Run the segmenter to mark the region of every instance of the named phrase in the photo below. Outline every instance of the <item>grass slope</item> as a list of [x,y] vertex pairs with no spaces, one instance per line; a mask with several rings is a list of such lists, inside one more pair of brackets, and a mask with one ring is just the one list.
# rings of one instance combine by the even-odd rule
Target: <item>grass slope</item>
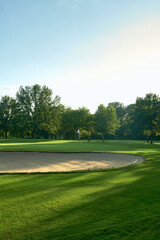
[[78,152],[102,151],[123,152],[140,155],[145,157],[146,161],[142,164],[117,169],[98,171],[91,171],[53,174],[10,174],[0,175],[0,239],[7,240],[42,240],[63,239],[61,240],[80,239],[92,240],[104,239],[109,240],[116,239],[129,240],[127,239],[140,240],[156,240],[160,239],[160,144],[148,145],[144,142],[128,141],[106,141],[104,144],[100,142],[95,142],[49,141],[34,141],[30,142],[19,140],[11,141],[13,140],[3,141],[0,144],[0,151],[23,151],[47,151]]

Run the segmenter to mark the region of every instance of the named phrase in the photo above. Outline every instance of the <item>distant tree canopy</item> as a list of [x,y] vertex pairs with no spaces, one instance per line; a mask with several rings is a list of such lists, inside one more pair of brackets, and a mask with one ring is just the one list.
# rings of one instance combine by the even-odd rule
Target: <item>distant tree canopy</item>
[[111,105],[107,107],[105,107],[102,103],[100,106],[99,104],[97,111],[95,113],[95,128],[97,131],[98,132],[102,134],[103,142],[104,142],[105,133],[109,135],[114,135],[116,131],[119,127],[119,122],[117,118],[116,109]]
[[30,87],[26,86],[25,88],[21,87],[20,88],[16,95],[17,105],[17,116],[19,120],[19,121],[16,122],[19,124],[19,129],[21,129],[21,132],[24,136],[25,134],[26,129],[28,133],[30,133],[32,138],[35,138],[37,133],[39,132],[43,135],[47,136],[50,134],[54,134],[58,129],[58,123],[59,119],[57,119],[57,113],[58,107],[60,104],[60,99],[57,95],[53,100],[52,97],[52,90],[45,86],[42,87],[38,85],[35,85]]
[[0,102],[0,126],[2,130],[3,130],[5,134],[5,138],[7,138],[8,131],[12,136],[18,136],[22,137],[29,136],[34,138],[38,135],[45,137],[48,137],[49,135],[53,135],[59,130],[60,126],[61,112],[63,108],[60,102],[60,97],[56,96],[53,100],[52,98],[52,90],[45,86],[42,87],[38,85],[32,86],[27,86],[23,88],[22,85],[16,95],[16,99],[13,99],[7,96],[3,97]]
[[157,95],[153,94],[148,94],[144,97],[146,98],[137,98],[136,103],[134,108],[134,112],[132,113],[133,125],[133,129],[140,135],[146,135],[148,142],[150,137],[151,143],[152,143],[154,137],[160,134],[160,99]]
[[1,98],[0,105],[0,128],[3,132],[6,139],[8,134],[8,133],[13,127],[14,112],[14,108],[16,104],[15,100],[14,99],[9,97],[10,96],[5,96]]
[[80,131],[85,130],[87,135],[90,135],[90,133],[92,130],[93,121],[92,123],[92,117],[89,110],[87,108],[83,107],[81,108],[76,109],[78,110],[73,110],[70,108],[65,109],[65,110],[63,113],[62,122],[62,126],[63,132],[65,137],[75,139],[77,138],[77,130],[79,129]]
[[102,137],[103,141],[107,138],[128,139],[146,139],[152,143],[154,139],[159,139],[160,131],[160,98],[155,94],[149,93],[143,98],[137,97],[136,103],[125,106],[119,102],[111,102],[107,106],[100,104],[94,114],[90,113],[89,109],[82,107],[74,110],[71,108],[66,107],[60,103],[60,97],[58,96],[53,97],[52,90],[47,87],[36,84],[37,85],[20,87],[15,98],[13,98],[6,96],[1,97],[0,102],[0,136],[5,138],[10,137],[35,138],[76,139],[78,138],[77,130],[79,129],[81,138],[86,138],[90,141],[92,137],[94,139]]

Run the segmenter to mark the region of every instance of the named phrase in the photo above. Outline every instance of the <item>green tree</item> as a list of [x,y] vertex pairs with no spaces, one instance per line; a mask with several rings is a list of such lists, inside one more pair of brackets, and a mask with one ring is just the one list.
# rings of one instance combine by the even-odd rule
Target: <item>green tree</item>
[[82,132],[86,134],[88,138],[88,142],[89,141],[91,140],[91,136],[94,130],[94,123],[93,116],[90,112],[88,108],[83,107],[76,110],[77,114],[77,119],[79,120],[78,125],[78,129],[80,129],[80,137],[82,134]]
[[126,112],[123,119],[122,123],[120,127],[120,136],[122,136],[127,137],[133,139],[131,138],[135,138],[136,134],[135,130],[133,128],[133,118],[132,118],[134,114],[135,104],[129,104],[129,105],[125,107],[125,110]]
[[137,133],[137,134],[141,134],[146,135],[146,136],[149,141],[149,137],[150,139],[152,144],[154,138],[156,135],[160,135],[160,97],[155,94],[149,93],[143,98],[138,97],[136,101],[133,118],[133,124],[134,128]]
[[105,134],[112,135],[114,135],[116,131],[119,127],[119,122],[117,118],[116,109],[112,106],[105,107],[102,103],[100,106],[99,104],[97,111],[95,113],[95,127],[97,131],[98,132],[102,134],[103,141],[104,143],[104,138]]
[[108,104],[109,108],[111,106],[116,109],[116,112],[118,120],[121,120],[126,113],[126,111],[123,103],[117,102],[112,102]]
[[91,135],[92,127],[93,127],[93,123],[90,112],[87,108],[83,107],[75,110],[68,108],[64,110],[62,122],[62,129],[64,133],[64,136],[70,138],[75,139],[77,136],[77,130],[80,129],[80,133],[83,130],[85,130],[89,137]]
[[41,132],[44,137],[47,138],[48,138],[50,134],[50,136],[55,136],[53,137],[57,138],[57,134],[60,133],[61,124],[63,112],[64,111],[64,107],[63,105],[58,103],[58,105],[57,106],[57,102],[55,102],[52,107],[53,108],[50,108],[45,117],[45,119],[42,124],[40,130],[41,128]]
[[3,130],[5,138],[9,137],[8,136],[8,133],[11,129],[13,127],[12,125],[12,121],[14,116],[13,111],[13,109],[15,105],[15,100],[12,98],[8,96],[5,96],[1,98],[0,105],[0,126],[1,130]]
[[52,119],[57,120],[53,115],[56,107],[60,104],[60,100],[59,96],[56,96],[53,100],[52,97],[52,90],[45,86],[40,87],[37,83],[36,85],[23,87],[21,86],[19,90],[16,95],[17,102],[18,106],[18,110],[20,119],[19,125],[23,128],[24,127],[27,133],[29,130],[32,138],[35,138],[38,131],[38,130],[42,131],[43,130],[51,133],[55,133],[56,129],[55,125],[58,124]]
[[116,110],[117,118],[119,121],[119,127],[116,132],[115,135],[119,137],[119,138],[123,138],[126,137],[127,133],[127,113],[126,108],[123,103],[117,102],[112,102],[107,105],[110,106],[111,106],[115,108]]

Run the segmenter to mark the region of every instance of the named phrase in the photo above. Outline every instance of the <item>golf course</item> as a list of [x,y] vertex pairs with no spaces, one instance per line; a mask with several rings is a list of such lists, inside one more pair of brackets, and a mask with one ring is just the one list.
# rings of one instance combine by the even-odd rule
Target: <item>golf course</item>
[[[74,154],[85,153],[106,153],[127,154],[142,157],[145,161],[138,164],[133,164],[123,167],[118,167],[107,169],[100,169],[71,171],[22,173],[0,173],[0,239],[5,240],[43,240],[60,239],[65,240],[76,239],[91,239],[95,240],[102,239],[113,240],[111,239],[156,240],[160,238],[160,157],[160,143],[148,144],[144,141],[120,141],[116,140],[110,141],[106,139],[104,143],[101,141],[70,141],[30,139],[0,139],[0,152],[5,153],[13,154],[20,152],[24,154],[29,152],[41,154],[48,153],[70,153]],[[42,160],[45,161],[45,156]]]
[[160,0],[137,0],[133,1],[123,0],[26,0],[0,0],[0,157],[0,240],[160,240]]

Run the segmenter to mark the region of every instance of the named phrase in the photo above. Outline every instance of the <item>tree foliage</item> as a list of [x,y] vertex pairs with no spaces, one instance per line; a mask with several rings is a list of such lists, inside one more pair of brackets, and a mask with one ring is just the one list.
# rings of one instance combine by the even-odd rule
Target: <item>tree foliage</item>
[[83,107],[75,110],[73,110],[70,108],[65,109],[65,110],[63,113],[62,128],[65,135],[66,136],[70,137],[73,139],[75,139],[77,136],[77,131],[79,128],[80,132],[83,130],[84,130],[89,133],[87,134],[90,135],[93,127],[93,123],[92,118],[90,112],[87,108]]
[[104,138],[105,134],[106,133],[110,135],[114,135],[119,126],[119,122],[117,118],[116,109],[112,106],[111,105],[107,107],[105,107],[102,103],[100,106],[99,104],[97,111],[95,113],[95,126],[97,131],[101,133],[103,138],[103,142],[104,142]]
[[125,139],[146,139],[152,143],[155,138],[157,139],[160,134],[160,99],[158,95],[152,93],[146,94],[145,98],[137,97],[136,103],[125,106],[119,102],[110,102],[107,107],[100,103],[94,115],[90,113],[89,109],[82,107],[77,109],[67,108],[60,103],[60,97],[58,96],[53,97],[52,90],[47,87],[36,84],[37,85],[20,87],[16,95],[15,99],[8,96],[1,97],[0,102],[0,136],[7,138],[8,136],[34,138],[45,138],[74,139],[78,139],[79,136],[76,130],[80,129],[80,138],[86,138],[90,141],[91,138],[100,138],[100,135],[104,139],[110,137]]
[[13,113],[14,111],[15,101],[14,99],[9,97],[10,96],[5,96],[1,98],[0,105],[0,127],[3,132],[5,136],[6,139],[8,136],[8,132],[13,128],[13,124],[12,126],[14,116]]
[[160,134],[160,98],[155,94],[149,93],[151,94],[148,94],[143,98],[138,97],[136,101],[133,118],[133,123],[135,131],[139,134],[147,135],[145,136],[148,138],[150,138],[152,144],[153,139],[155,136]]

